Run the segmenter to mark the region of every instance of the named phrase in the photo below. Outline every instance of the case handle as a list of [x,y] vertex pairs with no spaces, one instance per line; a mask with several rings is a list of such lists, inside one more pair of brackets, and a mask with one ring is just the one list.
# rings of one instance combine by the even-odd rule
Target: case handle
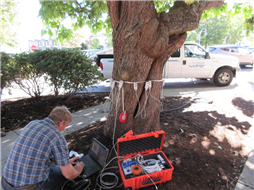
[[153,179],[153,182],[151,180],[145,181],[142,182],[142,185],[147,185],[147,184],[160,181],[161,180],[160,176],[159,178]]
[[159,137],[159,133],[158,135],[157,131],[153,132],[152,132],[154,137],[157,138]]
[[132,137],[130,136],[133,136],[133,131],[132,130],[128,131],[125,135],[125,139],[126,137],[127,139]]

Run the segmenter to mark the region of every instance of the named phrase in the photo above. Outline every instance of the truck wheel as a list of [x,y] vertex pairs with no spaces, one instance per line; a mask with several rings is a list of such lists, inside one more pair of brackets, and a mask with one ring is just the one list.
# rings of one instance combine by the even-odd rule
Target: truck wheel
[[214,77],[214,83],[218,86],[227,86],[231,83],[233,78],[233,74],[231,70],[227,69],[221,69],[217,71]]

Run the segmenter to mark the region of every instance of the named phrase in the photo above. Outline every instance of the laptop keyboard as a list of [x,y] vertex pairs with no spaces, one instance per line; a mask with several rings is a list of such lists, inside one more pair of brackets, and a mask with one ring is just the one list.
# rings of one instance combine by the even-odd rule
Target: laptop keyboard
[[93,175],[91,174],[95,173],[101,169],[101,168],[98,163],[94,161],[91,157],[87,156],[85,156],[81,158],[81,162],[82,160],[85,165],[84,170],[84,174],[88,176],[89,175]]

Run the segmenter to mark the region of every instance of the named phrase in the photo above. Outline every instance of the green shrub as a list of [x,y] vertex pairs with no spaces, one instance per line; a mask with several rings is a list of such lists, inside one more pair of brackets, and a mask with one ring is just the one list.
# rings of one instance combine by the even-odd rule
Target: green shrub
[[[60,89],[64,89],[65,93],[71,94],[83,89],[96,83],[103,78],[98,70],[98,66],[92,64],[92,61],[85,56],[80,50],[70,50],[66,49],[62,50],[56,49],[48,49],[46,50],[39,50],[29,53],[22,53],[13,55],[13,58],[2,52],[1,60],[2,64],[1,75],[1,90],[5,87],[10,86],[14,87],[16,85],[21,89],[31,97],[37,97],[41,96],[45,85],[52,86],[55,96],[58,96],[60,92]],[[15,85],[11,85],[13,82]]]
[[15,70],[14,65],[14,60],[12,56],[5,53],[6,52],[2,52],[0,53],[1,59],[1,70],[0,74],[1,78],[1,92],[4,88],[9,87],[11,87],[12,83],[13,82],[14,82],[16,74],[17,74],[17,70]]
[[48,50],[40,51],[37,55],[38,63],[36,68],[46,74],[47,79],[50,81],[50,85],[52,85],[54,89],[55,96],[58,96],[61,88],[64,88],[65,92],[71,94],[69,93],[74,93],[96,83],[103,78],[98,70],[98,66],[92,64],[92,61],[87,58],[80,50],[58,49],[52,49],[54,50],[46,49]]
[[14,66],[18,73],[16,73],[15,80],[15,84],[22,90],[30,96],[33,97],[40,97],[43,91],[44,82],[42,77],[44,73],[41,70],[37,69],[37,62],[38,64],[37,54],[38,52],[27,53],[23,52],[24,53],[16,54],[14,56],[15,62]]
[[13,57],[12,56],[7,54],[8,53],[0,52],[0,103],[1,105],[1,100],[2,90],[6,87],[10,87],[12,83],[15,79],[15,77],[17,74],[17,70],[15,70],[14,65]]

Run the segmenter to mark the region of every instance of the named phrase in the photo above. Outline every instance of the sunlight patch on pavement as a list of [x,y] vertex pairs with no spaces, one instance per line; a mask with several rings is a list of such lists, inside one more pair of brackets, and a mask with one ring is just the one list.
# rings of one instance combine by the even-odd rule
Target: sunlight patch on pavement
[[108,118],[104,117],[100,119],[101,122],[106,121],[108,120],[106,119]]

